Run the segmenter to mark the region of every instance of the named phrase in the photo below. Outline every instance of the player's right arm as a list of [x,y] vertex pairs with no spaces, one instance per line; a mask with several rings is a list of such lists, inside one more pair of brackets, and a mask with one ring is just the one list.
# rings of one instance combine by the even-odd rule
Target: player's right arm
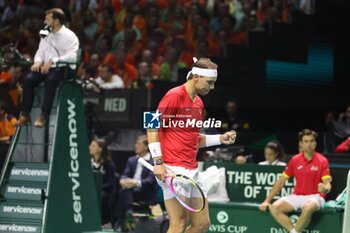
[[[159,133],[159,129],[147,129],[147,135],[149,144],[148,145],[151,155],[154,161],[154,175],[159,179],[165,182],[166,169],[163,163],[162,156]],[[181,94],[171,91],[170,91],[160,100],[157,110],[163,115],[174,115],[181,104],[182,98]]]
[[152,157],[154,161],[154,169],[153,171],[155,176],[159,179],[165,182],[165,179],[166,169],[163,163],[161,151],[160,146],[159,134],[159,130],[157,129],[148,129],[147,131],[148,143],[150,152]]
[[265,200],[259,207],[260,210],[263,211],[267,211],[271,204],[271,202],[273,198],[276,194],[280,192],[285,183],[288,179],[289,178],[284,172],[278,181],[277,181],[273,187]]

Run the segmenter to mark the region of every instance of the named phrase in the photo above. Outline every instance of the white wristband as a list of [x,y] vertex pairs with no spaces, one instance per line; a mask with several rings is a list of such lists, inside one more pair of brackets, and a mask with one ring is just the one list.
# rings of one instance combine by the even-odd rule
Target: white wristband
[[162,155],[161,151],[160,142],[152,142],[154,143],[149,143],[148,146],[149,150],[151,154],[152,158],[159,157],[163,156]]
[[220,134],[215,134],[217,135],[204,135],[206,136],[205,141],[206,147],[214,146],[216,145],[220,145],[221,143],[220,138]]

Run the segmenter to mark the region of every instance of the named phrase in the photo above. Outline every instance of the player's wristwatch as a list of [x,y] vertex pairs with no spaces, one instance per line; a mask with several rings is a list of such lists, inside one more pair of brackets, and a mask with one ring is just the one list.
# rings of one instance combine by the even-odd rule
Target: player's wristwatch
[[156,159],[155,162],[156,165],[162,165],[164,163],[162,159]]

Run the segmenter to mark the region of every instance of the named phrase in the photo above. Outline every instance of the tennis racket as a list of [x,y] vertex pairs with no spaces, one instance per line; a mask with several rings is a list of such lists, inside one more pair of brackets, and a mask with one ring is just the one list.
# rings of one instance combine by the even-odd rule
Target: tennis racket
[[[205,205],[205,197],[203,192],[197,183],[192,179],[184,175],[178,174],[166,174],[166,181],[171,191],[180,204],[188,210],[196,213],[200,212],[204,209]],[[152,165],[142,158],[138,158],[138,162],[153,172],[154,167]]]

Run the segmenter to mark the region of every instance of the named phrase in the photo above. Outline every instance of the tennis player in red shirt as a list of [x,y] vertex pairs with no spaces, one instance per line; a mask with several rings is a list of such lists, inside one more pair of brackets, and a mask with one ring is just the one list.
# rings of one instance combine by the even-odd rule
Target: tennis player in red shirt
[[[301,152],[293,157],[289,162],[281,177],[275,184],[265,200],[259,207],[261,211],[266,211],[268,208],[276,221],[291,233],[300,233],[308,226],[311,221],[312,214],[314,213],[323,207],[325,203],[325,197],[331,190],[331,178],[329,169],[328,160],[321,154],[315,151],[317,134],[316,132],[308,129],[305,129],[299,133],[299,145]],[[273,198],[282,188],[287,180],[294,176],[296,181],[296,183],[293,194],[279,199],[271,205],[271,202]],[[301,214],[294,227],[287,214],[297,210],[301,210]]]
[[[236,137],[236,132],[231,131],[224,134],[210,135],[203,135],[199,133],[200,127],[192,127],[187,125],[181,125],[180,121],[187,122],[195,122],[203,120],[204,107],[201,98],[197,95],[207,95],[212,90],[217,79],[217,65],[207,58],[200,58],[199,60],[195,59],[192,69],[188,74],[186,83],[180,86],[174,88],[167,92],[160,102],[157,110],[162,114],[161,117],[163,124],[160,130],[148,130],[149,149],[155,163],[154,170],[158,183],[163,190],[165,205],[169,217],[170,225],[167,233],[203,233],[207,231],[210,226],[209,211],[207,202],[204,210],[198,213],[191,213],[179,204],[165,183],[165,173],[173,173],[182,174],[194,179],[204,192],[206,192],[198,175],[198,166],[196,158],[198,148],[212,146],[222,144],[233,144]],[[191,225],[187,226],[190,219]]]

